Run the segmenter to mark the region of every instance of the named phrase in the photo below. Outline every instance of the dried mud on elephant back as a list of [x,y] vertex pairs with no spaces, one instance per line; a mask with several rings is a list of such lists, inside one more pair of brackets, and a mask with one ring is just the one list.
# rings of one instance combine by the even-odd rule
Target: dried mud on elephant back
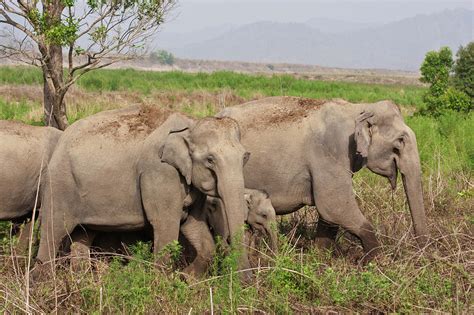
[[245,127],[252,129],[258,128],[275,127],[281,124],[298,121],[308,116],[311,111],[318,110],[323,104],[327,103],[327,100],[321,99],[316,99],[293,97],[284,97],[286,107],[278,107],[278,109],[262,114],[262,116],[257,118]]
[[124,114],[117,119],[106,123],[97,130],[97,133],[102,134],[108,134],[118,135],[121,128],[125,128],[124,130],[126,135],[134,137],[140,134],[146,136],[150,134],[168,118],[174,112],[168,109],[157,106],[147,105],[140,105],[138,113]]

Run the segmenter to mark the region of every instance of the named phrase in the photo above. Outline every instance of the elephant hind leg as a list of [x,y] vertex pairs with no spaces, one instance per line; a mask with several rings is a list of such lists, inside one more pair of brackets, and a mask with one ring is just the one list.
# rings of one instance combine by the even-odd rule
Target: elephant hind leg
[[51,274],[55,272],[55,260],[61,244],[65,237],[71,234],[77,224],[69,221],[68,222],[55,218],[48,219],[43,217],[41,224],[41,230],[40,243],[37,256],[36,258],[37,262],[31,275],[33,281],[51,278]]
[[339,228],[339,226],[330,223],[326,221],[320,217],[317,224],[315,237],[316,239],[316,243],[320,248],[328,250],[332,250],[335,246],[335,242],[336,238]]
[[71,260],[70,265],[72,270],[76,272],[86,271],[90,266],[90,249],[95,238],[97,234],[97,232],[90,230],[85,230],[82,226],[78,226],[71,235],[71,239],[70,254]]
[[77,224],[76,222],[63,220],[56,218],[50,217],[52,218],[43,218],[41,228],[40,243],[37,256],[37,260],[42,263],[47,263],[51,262],[55,259],[61,245],[65,237],[72,233]]

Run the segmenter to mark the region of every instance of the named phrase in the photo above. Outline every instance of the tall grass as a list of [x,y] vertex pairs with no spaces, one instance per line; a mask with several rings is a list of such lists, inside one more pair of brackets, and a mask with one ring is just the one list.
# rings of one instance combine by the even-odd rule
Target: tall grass
[[[437,119],[414,115],[406,117],[406,121],[416,134],[422,163],[424,198],[432,238],[429,247],[419,250],[413,241],[411,221],[401,182],[393,193],[386,179],[364,170],[354,175],[354,190],[362,211],[376,227],[377,236],[383,245],[382,256],[367,266],[359,266],[357,262],[362,254],[360,243],[344,231],[340,232],[337,252],[333,254],[317,250],[314,243],[314,230],[317,220],[315,209],[308,207],[279,220],[280,250],[276,255],[262,244],[250,253],[255,276],[250,283],[243,283],[235,271],[236,259],[233,255],[223,256],[218,252],[209,275],[202,279],[185,279],[179,271],[164,272],[153,263],[149,244],[138,244],[129,248],[128,255],[97,255],[91,261],[89,269],[74,272],[63,260],[57,276],[33,287],[31,291],[32,308],[38,312],[85,313],[204,313],[213,308],[216,313],[309,313],[333,311],[366,313],[371,312],[422,313],[429,312],[472,313],[472,268],[474,217],[473,210],[474,138],[473,134],[474,112],[466,115],[451,113]],[[103,70],[87,76],[79,81],[80,90],[72,91],[69,100],[71,122],[101,110],[126,106],[130,101],[157,104],[202,117],[219,111],[225,102],[227,106],[267,95],[293,95],[320,98],[343,98],[356,102],[370,102],[382,99],[390,99],[402,105],[403,111],[421,106],[422,88],[312,81],[283,76],[266,77],[223,72],[211,74],[161,73],[130,70]],[[5,312],[19,312],[24,306],[23,278],[24,259],[12,252],[8,226],[3,226],[1,235],[0,296],[4,303],[0,305]],[[41,99],[26,99],[20,96],[2,95],[0,99],[0,119],[18,119],[34,124],[42,120]],[[30,68],[4,67],[0,69],[0,83],[38,88],[41,78],[39,72]]]
[[[299,79],[289,75],[275,75],[271,76],[242,74],[231,72],[216,72],[209,74],[205,73],[163,72],[143,71],[131,69],[123,69],[119,70],[99,70],[87,74],[78,81],[78,85],[88,91],[135,91],[146,95],[154,91],[174,91],[178,90],[193,91],[199,90],[214,91],[229,89],[239,96],[248,98],[256,94],[267,96],[287,95],[329,99],[334,98],[343,98],[352,102],[358,102],[362,101],[373,102],[384,99],[390,99],[401,105],[422,106],[422,96],[425,88],[410,86],[402,86],[333,82]],[[26,67],[0,67],[0,83],[7,84],[41,84],[41,74],[37,69]]]

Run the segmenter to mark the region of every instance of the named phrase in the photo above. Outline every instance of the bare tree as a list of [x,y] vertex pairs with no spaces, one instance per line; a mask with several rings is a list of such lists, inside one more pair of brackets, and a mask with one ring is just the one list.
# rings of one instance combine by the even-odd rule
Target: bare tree
[[68,125],[66,111],[65,96],[68,90],[81,76],[90,71],[108,66],[119,61],[132,58],[143,52],[148,39],[155,34],[158,28],[163,22],[166,15],[173,7],[176,0],[0,0],[0,25],[3,25],[0,40],[0,56],[6,57],[40,67],[43,73],[44,85],[44,115],[46,124],[64,130]]

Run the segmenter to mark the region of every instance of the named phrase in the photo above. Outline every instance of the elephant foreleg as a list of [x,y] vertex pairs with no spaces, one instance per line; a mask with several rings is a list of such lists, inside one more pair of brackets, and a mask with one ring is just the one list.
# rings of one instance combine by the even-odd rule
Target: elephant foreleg
[[150,171],[140,177],[140,185],[142,200],[147,219],[153,228],[154,245],[153,252],[166,266],[169,261],[169,253],[161,253],[166,245],[178,240],[183,207],[184,196],[180,186],[180,181],[179,174],[173,169],[173,173],[168,176],[164,176],[164,172]]
[[[325,221],[343,227],[358,237],[361,241],[365,253],[364,262],[371,260],[377,254],[379,247],[379,243],[376,238],[375,231],[371,223],[364,217],[357,204],[353,191],[351,178],[340,174],[332,174],[332,179],[320,182],[316,181],[313,186],[314,187],[315,203],[321,218]],[[333,237],[335,231],[332,228],[328,229],[323,225],[321,231],[323,235]]]

